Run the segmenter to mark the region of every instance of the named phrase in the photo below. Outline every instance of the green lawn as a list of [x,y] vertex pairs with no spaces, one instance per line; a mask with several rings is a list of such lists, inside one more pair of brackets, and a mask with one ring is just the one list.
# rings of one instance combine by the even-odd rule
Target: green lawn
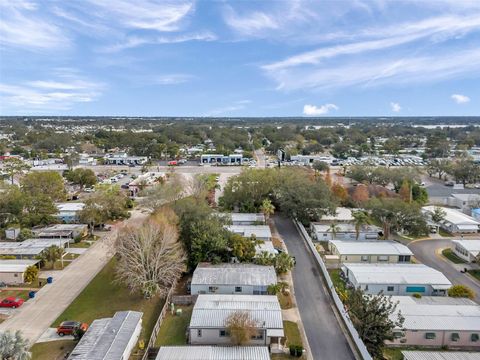
[[187,345],[186,331],[191,319],[192,312],[193,306],[177,306],[176,309],[182,309],[182,315],[173,315],[168,311],[166,316],[162,323],[157,339],[155,346],[157,347],[161,346],[182,345]]
[[116,261],[114,257],[90,283],[60,316],[56,320],[52,325],[55,327],[61,322],[67,320],[75,320],[89,323],[98,318],[109,317],[113,316],[116,311],[129,310],[141,311],[144,313],[143,317],[141,338],[147,343],[151,333],[163,305],[163,299],[156,297],[146,301],[140,294],[133,294],[124,286],[115,282],[114,271]]
[[300,332],[298,326],[295,322],[289,321],[283,321],[284,329],[286,340],[287,346],[290,345],[302,345],[303,347],[303,344]]
[[81,242],[70,244],[69,246],[73,248],[88,248],[90,247],[90,243],[85,241],[81,241]]
[[450,233],[441,228],[439,230],[439,235],[441,235],[443,237],[452,237],[454,236]]
[[64,360],[66,353],[72,351],[75,346],[78,342],[71,340],[58,340],[60,341],[55,341],[35,344],[31,349],[32,355],[32,360]]
[[455,254],[453,252],[451,249],[447,248],[442,251],[442,255],[452,262],[456,264],[462,264],[466,263],[466,262]]
[[8,297],[18,297],[23,299],[26,300],[29,298],[28,295],[29,291],[27,290],[0,290],[0,300],[4,299]]
[[403,358],[403,356],[401,352],[403,350],[396,348],[385,348],[383,351],[384,358],[387,360],[402,360]]
[[468,273],[478,280],[480,281],[480,270],[468,270]]
[[336,289],[338,289],[342,291],[345,291],[346,289],[346,285],[344,281],[341,277],[340,274],[341,274],[341,270],[339,269],[332,269],[328,270],[329,273],[332,281]]

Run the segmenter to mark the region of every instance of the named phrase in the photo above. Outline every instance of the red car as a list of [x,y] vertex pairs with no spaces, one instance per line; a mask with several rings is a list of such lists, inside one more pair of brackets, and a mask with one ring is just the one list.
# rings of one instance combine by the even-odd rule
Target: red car
[[78,329],[80,329],[84,331],[82,332],[86,332],[88,328],[88,324],[75,321],[64,321],[58,326],[56,331],[58,335],[62,337],[65,335],[74,335],[75,331]]
[[24,303],[24,300],[20,298],[11,297],[7,297],[9,298],[6,298],[0,302],[0,307],[18,308],[19,307]]

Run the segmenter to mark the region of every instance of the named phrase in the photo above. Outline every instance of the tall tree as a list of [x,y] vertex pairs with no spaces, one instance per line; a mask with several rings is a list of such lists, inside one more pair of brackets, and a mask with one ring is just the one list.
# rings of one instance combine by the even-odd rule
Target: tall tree
[[386,340],[393,340],[393,329],[402,327],[404,319],[400,313],[397,313],[396,318],[392,319],[396,311],[397,303],[392,302],[391,297],[383,296],[383,294],[368,296],[360,289],[354,289],[348,296],[345,304],[350,318],[361,339],[374,359],[383,359],[382,353]]
[[362,226],[368,224],[368,215],[366,212],[362,211],[354,211],[353,213],[352,211],[353,222],[355,227],[356,235],[356,240],[358,240]]
[[365,202],[369,200],[369,194],[367,186],[363,185],[364,184],[360,184],[355,187],[355,188],[352,194],[352,200],[355,202],[360,204]]
[[332,240],[334,240],[336,237],[337,232],[341,229],[340,228],[336,223],[331,223],[329,226],[328,232],[330,232]]
[[275,207],[270,200],[271,199],[264,199],[260,207],[260,210],[264,215],[267,222],[272,214],[273,216],[275,209]]
[[85,187],[91,187],[97,183],[97,178],[95,174],[91,169],[78,168],[74,170],[66,171],[65,178],[75,184],[79,184],[82,190]]
[[0,332],[0,358],[4,360],[31,360],[31,354],[28,350],[30,345],[27,339],[23,335],[20,330],[13,333],[8,330],[4,332]]
[[61,201],[65,199],[65,190],[63,178],[59,173],[52,171],[48,171],[44,172],[32,172],[28,174],[22,179],[21,183],[21,187],[24,192],[29,195],[32,196],[44,195],[49,197],[53,201]]
[[14,179],[15,175],[20,174],[29,169],[31,169],[29,165],[23,161],[17,158],[8,158],[3,161],[3,172],[7,174],[11,180],[11,184],[14,184]]
[[446,213],[444,209],[440,207],[436,206],[434,209],[432,214],[431,215],[431,220],[436,223],[440,223],[441,222],[445,219]]

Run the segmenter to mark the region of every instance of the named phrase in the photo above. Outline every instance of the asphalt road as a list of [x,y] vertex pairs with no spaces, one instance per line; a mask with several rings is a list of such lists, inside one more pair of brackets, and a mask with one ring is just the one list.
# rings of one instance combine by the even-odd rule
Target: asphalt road
[[[474,290],[476,294],[475,301],[480,304],[480,283],[477,281],[462,273],[451,263],[446,259],[436,254],[436,251],[441,248],[446,248],[451,246],[451,239],[433,239],[429,240],[415,241],[409,244],[408,246],[418,260],[422,263],[442,272],[453,284],[461,284],[466,285]],[[455,265],[459,268],[462,266]]]
[[292,272],[294,284],[294,289],[298,307],[312,353],[313,358],[317,360],[350,360],[355,358],[333,312],[331,300],[322,283],[322,278],[319,269],[301,236],[290,219],[275,215],[274,220],[278,231],[285,243],[290,254],[296,258],[296,265]]

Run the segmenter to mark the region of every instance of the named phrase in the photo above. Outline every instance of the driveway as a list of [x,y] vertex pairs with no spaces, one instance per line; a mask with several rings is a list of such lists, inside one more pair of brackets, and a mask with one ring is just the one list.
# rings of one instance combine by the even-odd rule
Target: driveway
[[28,301],[21,307],[17,311],[12,317],[0,324],[0,331],[8,330],[13,331],[20,330],[24,335],[33,345],[40,337],[80,293],[89,283],[113,256],[113,244],[117,233],[123,224],[132,224],[141,222],[147,215],[137,211],[133,211],[130,219],[122,223],[115,225],[111,232],[96,242],[89,248],[87,252],[75,260],[67,267],[53,276],[53,283],[45,286],[36,293],[36,297]]
[[442,272],[453,284],[463,284],[475,290],[476,296],[474,300],[478,303],[480,303],[480,282],[477,281],[462,273],[448,260],[444,258],[438,253],[439,249],[446,248],[451,246],[451,239],[437,239],[413,241],[408,246],[415,256],[420,262],[437,270]]
[[302,320],[311,350],[313,358],[317,360],[351,360],[355,358],[333,312],[331,299],[323,285],[323,279],[313,256],[307,248],[303,239],[290,219],[278,216],[274,216],[274,221],[278,231],[285,243],[289,253],[296,258],[296,265],[292,271],[295,295]]

